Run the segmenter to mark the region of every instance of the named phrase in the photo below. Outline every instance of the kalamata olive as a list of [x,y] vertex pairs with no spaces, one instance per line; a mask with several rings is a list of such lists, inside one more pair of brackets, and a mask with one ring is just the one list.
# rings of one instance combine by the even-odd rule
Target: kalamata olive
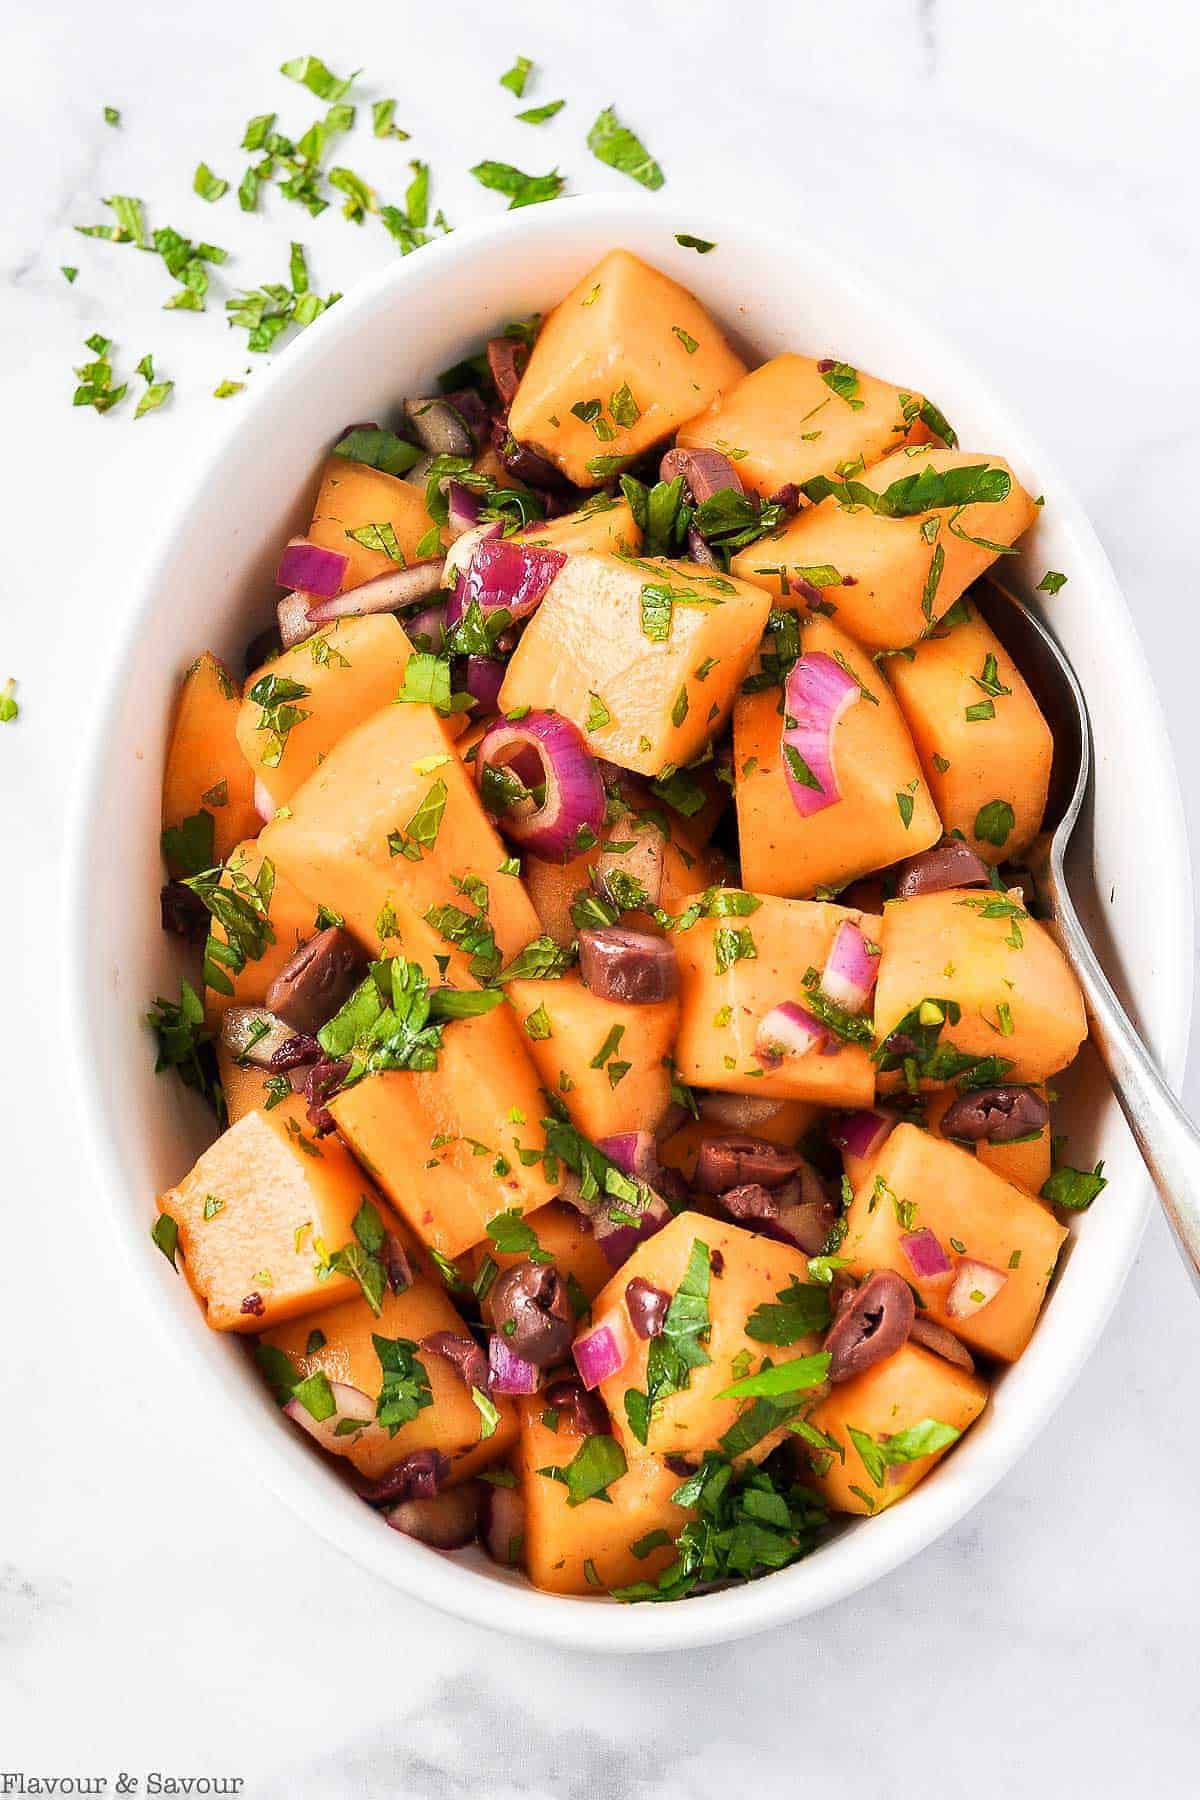
[[974,1359],[966,1348],[949,1330],[923,1315],[916,1314],[910,1332],[911,1341],[922,1346],[968,1372],[973,1372],[975,1367]]
[[846,1296],[826,1335],[823,1348],[830,1354],[829,1380],[836,1384],[861,1373],[898,1350],[908,1339],[915,1316],[915,1306],[911,1292],[901,1276],[883,1269],[873,1274],[862,1287]]
[[501,336],[487,341],[486,352],[489,369],[498,395],[505,410],[509,408],[519,386],[528,358],[528,349],[520,340]]
[[488,1359],[480,1345],[467,1334],[442,1330],[427,1335],[420,1340],[420,1348],[424,1351],[441,1357],[452,1365],[468,1389],[478,1389],[486,1394],[488,1382]]
[[303,1091],[308,1102],[307,1121],[319,1135],[333,1131],[335,1120],[325,1104],[340,1087],[351,1067],[350,1058],[331,1059],[323,1058],[310,1066],[305,1077]]
[[794,512],[798,507],[800,496],[800,490],[797,484],[789,482],[784,484],[768,497],[771,505],[778,506],[786,512]]
[[547,1367],[567,1356],[574,1335],[575,1319],[566,1284],[554,1264],[536,1264],[524,1259],[503,1272],[494,1283],[488,1296],[495,1328],[513,1354],[538,1367]]
[[842,890],[838,897],[838,903],[842,906],[871,914],[881,914],[887,894],[883,880],[878,876],[867,876],[854,881]]
[[704,1193],[723,1194],[731,1189],[754,1183],[773,1189],[781,1186],[803,1168],[804,1158],[774,1143],[747,1135],[705,1139],[699,1145],[693,1184]]
[[670,1295],[639,1275],[628,1282],[625,1291],[625,1302],[631,1325],[638,1337],[647,1340],[660,1335],[670,1304]]
[[390,1290],[395,1294],[403,1293],[412,1286],[415,1278],[412,1261],[405,1246],[394,1232],[386,1231],[378,1254],[384,1266]]
[[719,1204],[735,1220],[779,1241],[788,1243],[810,1256],[820,1253],[836,1220],[838,1209],[827,1197],[815,1171],[805,1164],[803,1172],[772,1192],[759,1182],[747,1183],[719,1195]]
[[441,1550],[459,1549],[472,1542],[476,1538],[483,1484],[470,1480],[431,1498],[412,1498],[403,1500],[385,1511],[383,1515],[388,1525],[430,1547]]
[[269,1066],[273,1073],[285,1073],[299,1067],[320,1061],[324,1055],[315,1036],[297,1033],[291,1036],[273,1052]]
[[479,1528],[480,1536],[487,1553],[497,1562],[506,1566],[518,1565],[522,1559],[525,1518],[524,1501],[519,1489],[484,1481],[480,1511]]
[[690,523],[686,532],[687,560],[706,566],[713,567],[717,566],[718,558],[695,524]]
[[513,437],[504,419],[496,419],[492,429],[492,443],[506,470],[520,481],[536,489],[561,493],[568,484],[561,471],[552,463],[533,450],[521,444]]
[[162,886],[160,897],[160,919],[163,930],[178,936],[191,943],[202,943],[207,938],[209,914],[202,900],[181,880],[172,879]]
[[740,496],[745,490],[732,460],[717,450],[673,448],[664,454],[659,465],[659,480],[669,483],[681,474],[692,501],[698,506],[717,492],[731,490]]
[[604,1435],[609,1432],[611,1421],[605,1403],[598,1392],[585,1390],[577,1376],[567,1376],[552,1382],[545,1390],[544,1397],[548,1408],[566,1413],[573,1429],[578,1436]]
[[973,849],[963,839],[949,838],[944,842],[905,861],[897,870],[896,897],[906,899],[957,888],[990,885],[987,867]]
[[940,1129],[943,1135],[973,1142],[1004,1143],[1043,1130],[1049,1121],[1049,1109],[1044,1099],[1031,1088],[1013,1085],[997,1085],[966,1092],[955,1099],[942,1117]]
[[312,936],[289,958],[268,988],[266,1006],[299,1033],[315,1034],[338,1011],[358,983],[364,961],[355,939],[341,927],[331,926]]
[[409,1498],[431,1498],[438,1493],[450,1470],[450,1460],[437,1449],[427,1448],[410,1452],[376,1480],[355,1479],[355,1487],[361,1498],[375,1506]]
[[678,966],[674,948],[666,939],[616,926],[580,931],[579,938],[580,973],[585,986],[600,997],[626,1004],[652,1004],[672,997],[678,989]]

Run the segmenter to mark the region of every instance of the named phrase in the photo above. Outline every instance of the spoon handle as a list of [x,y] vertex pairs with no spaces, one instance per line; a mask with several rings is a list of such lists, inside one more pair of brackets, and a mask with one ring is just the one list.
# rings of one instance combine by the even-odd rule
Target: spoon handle
[[1110,984],[1081,925],[1061,874],[1056,870],[1042,890],[1064,950],[1083,991],[1093,1041],[1107,1071],[1114,1092],[1145,1163],[1153,1179],[1180,1250],[1198,1289],[1200,1285],[1200,1135],[1168,1086]]

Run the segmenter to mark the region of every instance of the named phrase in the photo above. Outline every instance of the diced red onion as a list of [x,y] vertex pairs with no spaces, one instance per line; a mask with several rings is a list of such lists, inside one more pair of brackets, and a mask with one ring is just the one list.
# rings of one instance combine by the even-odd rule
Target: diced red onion
[[469,654],[465,659],[465,670],[464,674],[466,691],[471,694],[481,713],[488,714],[497,711],[499,695],[506,671],[506,664],[498,658]]
[[436,655],[441,653],[444,645],[446,624],[446,609],[444,601],[423,608],[401,620],[404,630],[411,643],[419,650]]
[[310,608],[308,614],[309,624],[322,625],[342,617],[394,612],[419,601],[438,591],[441,584],[442,563],[440,559],[418,562],[395,568]]
[[903,1234],[900,1239],[900,1246],[917,1279],[931,1279],[952,1273],[952,1264],[939,1240],[930,1228],[923,1227],[915,1232]]
[[434,1549],[447,1551],[461,1548],[475,1540],[481,1500],[480,1483],[466,1482],[429,1498],[409,1498],[384,1511],[382,1515],[389,1526]]
[[[799,657],[789,673],[785,685],[784,768],[791,800],[802,817],[808,817],[841,800],[833,763],[833,731],[846,710],[862,697],[858,682],[831,657],[819,651]],[[816,786],[795,775],[785,751],[789,748],[801,759]]]
[[946,1299],[946,1313],[953,1318],[968,1318],[981,1310],[993,1300],[1008,1281],[1007,1274],[983,1262],[966,1258],[960,1260],[955,1278]]
[[660,1171],[654,1136],[644,1130],[615,1135],[597,1140],[597,1148],[626,1175],[653,1185]]
[[500,522],[494,521],[484,525],[478,525],[465,532],[451,543],[445,557],[442,575],[441,586],[452,593],[458,576],[466,568],[479,544],[502,535],[503,528]]
[[[658,826],[650,820],[621,820],[614,826],[594,868],[593,879],[598,887],[612,898],[608,879],[617,874],[637,882],[645,894],[647,907],[659,905],[664,875],[665,838]],[[620,851],[612,850],[608,843],[630,843],[631,849]]]
[[861,1160],[871,1157],[879,1150],[894,1127],[896,1120],[867,1108],[842,1115],[830,1134],[832,1142],[853,1158]]
[[272,820],[277,809],[276,804],[261,777],[256,776],[253,789],[253,802],[256,813],[264,823],[268,823]]
[[527,617],[539,606],[554,579],[565,565],[566,554],[552,549],[501,538],[490,538],[477,543],[469,562],[459,575],[448,609],[448,622],[452,625],[462,617],[473,600],[485,614],[503,607],[515,620]]
[[481,496],[464,483],[452,479],[447,484],[446,495],[448,506],[447,527],[454,540],[478,524],[481,507]]
[[541,807],[530,797],[504,809],[496,820],[502,833],[524,848],[547,860],[566,862],[579,852],[579,834],[585,828],[597,834],[604,821],[606,796],[599,770],[576,725],[560,714],[533,711],[520,721],[496,719],[480,741],[475,760],[476,779],[482,785],[485,770],[517,764],[516,772],[527,788],[545,782],[545,799]]
[[326,1449],[343,1455],[354,1434],[344,1432],[338,1435],[337,1428],[343,1420],[352,1420],[366,1428],[374,1422],[376,1405],[371,1397],[358,1388],[342,1382],[331,1381],[329,1385],[335,1406],[335,1412],[322,1421],[316,1420],[300,1400],[294,1396],[285,1403],[282,1411]]
[[631,1355],[632,1345],[626,1323],[617,1310],[613,1308],[574,1341],[572,1352],[583,1386],[591,1391],[622,1369]]
[[655,1195],[651,1204],[640,1213],[637,1226],[612,1221],[603,1212],[595,1219],[593,1228],[596,1240],[610,1267],[615,1270],[623,1265],[641,1242],[654,1235],[670,1222],[672,1215],[669,1207],[660,1196]]
[[303,590],[323,599],[338,593],[349,563],[348,555],[312,543],[302,537],[290,539],[281,557],[276,576],[279,586],[295,590]]
[[796,1001],[785,1001],[771,1008],[758,1025],[755,1037],[755,1058],[765,1069],[772,1070],[779,1068],[785,1061],[797,1058],[824,1044],[828,1036],[827,1029]]
[[484,1547],[493,1560],[505,1566],[515,1566],[521,1561],[525,1524],[525,1509],[523,1497],[519,1489],[484,1481],[480,1515],[480,1533]]
[[838,926],[820,978],[820,989],[828,999],[849,1012],[860,1013],[866,1005],[876,981],[880,960],[879,951],[868,948],[868,941],[858,924],[851,920],[843,920]]
[[284,651],[313,636],[316,628],[310,623],[308,616],[310,607],[318,603],[318,597],[305,590],[297,590],[287,595],[277,602],[276,611],[280,640]]
[[491,1333],[488,1343],[489,1367],[490,1372],[489,1383],[491,1392],[497,1394],[531,1394],[537,1391],[540,1380],[540,1370],[533,1364],[512,1352],[500,1333]]

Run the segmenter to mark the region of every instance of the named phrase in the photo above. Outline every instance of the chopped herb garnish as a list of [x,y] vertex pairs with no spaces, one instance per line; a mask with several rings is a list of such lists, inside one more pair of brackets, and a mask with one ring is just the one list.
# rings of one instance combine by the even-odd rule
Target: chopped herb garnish
[[509,211],[557,198],[565,184],[565,179],[555,168],[544,175],[532,176],[506,163],[486,160],[472,167],[470,172],[482,186],[507,196],[509,200]]
[[681,247],[690,248],[701,254],[707,254],[716,248],[717,244],[713,241],[703,239],[688,233],[675,233],[675,240]]
[[563,1483],[568,1488],[568,1506],[575,1507],[590,1499],[599,1499],[611,1504],[608,1487],[626,1473],[627,1463],[621,1447],[612,1437],[597,1434],[586,1437],[572,1461],[566,1467],[554,1465],[538,1469],[538,1474]]
[[651,190],[661,189],[665,178],[659,165],[649,154],[636,135],[620,123],[612,107],[607,107],[600,113],[588,135],[588,146],[598,160],[630,177]]

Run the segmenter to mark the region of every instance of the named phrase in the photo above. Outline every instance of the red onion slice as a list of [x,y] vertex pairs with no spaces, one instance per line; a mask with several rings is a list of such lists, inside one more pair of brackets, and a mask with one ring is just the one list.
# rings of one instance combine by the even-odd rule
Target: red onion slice
[[795,1059],[823,1046],[829,1035],[825,1027],[821,1024],[796,1001],[785,1001],[770,1009],[757,1026],[755,1038],[755,1059],[767,1070],[777,1069],[786,1061]]
[[867,1109],[862,1109],[842,1116],[831,1132],[831,1141],[854,1159],[864,1160],[872,1156],[880,1149],[894,1127],[895,1120],[883,1114]]
[[879,949],[869,947],[867,938],[857,923],[845,919],[838,927],[820,978],[820,989],[827,998],[846,1011],[857,1014],[863,1011],[874,987],[880,962]]
[[447,526],[453,540],[478,525],[482,502],[481,495],[464,483],[451,479],[446,486],[447,508]]
[[817,652],[799,657],[788,675],[785,687],[785,722],[782,738],[785,773],[792,802],[802,817],[808,817],[841,800],[833,763],[833,732],[846,710],[862,697],[858,682],[830,656]]
[[656,1193],[640,1215],[636,1225],[614,1221],[605,1213],[599,1214],[594,1222],[594,1236],[610,1267],[615,1270],[623,1265],[641,1242],[654,1235],[670,1222],[672,1214],[665,1200]]
[[281,557],[276,576],[279,586],[295,590],[302,590],[323,598],[337,595],[349,563],[348,555],[311,543],[303,537],[290,539]]
[[502,406],[508,411],[517,392],[529,355],[528,347],[518,339],[500,336],[487,341],[486,354],[490,373]]
[[449,623],[455,624],[474,600],[485,613],[504,608],[514,620],[528,617],[540,604],[553,581],[566,563],[565,553],[501,538],[489,538],[478,543],[469,561],[459,576],[449,608]]
[[253,789],[253,805],[258,816],[265,823],[271,822],[277,809],[269,790],[261,778],[256,776]]
[[591,1391],[622,1369],[631,1354],[632,1346],[625,1321],[617,1309],[608,1312],[585,1333],[577,1337],[572,1347],[572,1352],[583,1386]]
[[482,714],[492,713],[497,710],[500,691],[506,671],[506,664],[501,659],[478,655],[468,655],[465,660],[465,686]]
[[402,620],[404,631],[413,645],[418,650],[436,655],[440,654],[444,646],[446,622],[446,608],[444,603],[440,602],[422,608]]
[[940,1242],[930,1228],[924,1227],[918,1231],[901,1235],[900,1246],[917,1279],[931,1279],[950,1274],[952,1270],[952,1264]]
[[962,1259],[959,1263],[957,1273],[946,1299],[946,1311],[951,1318],[968,1318],[980,1311],[992,1301],[1008,1281],[1007,1274],[985,1263],[972,1259]]
[[540,1382],[540,1371],[535,1365],[511,1351],[500,1333],[492,1333],[488,1339],[489,1381],[490,1391],[495,1394],[523,1395],[536,1392]]
[[635,1131],[598,1139],[596,1147],[629,1177],[643,1181],[653,1186],[660,1172],[654,1136],[647,1131]]
[[475,760],[476,779],[483,791],[488,771],[512,768],[527,789],[545,783],[545,796],[541,805],[530,795],[503,809],[496,818],[503,834],[545,860],[567,862],[580,851],[580,831],[598,833],[604,819],[606,796],[599,770],[576,726],[558,713],[532,712],[520,722],[496,719],[480,741]]
[[375,1417],[375,1403],[371,1397],[356,1387],[332,1380],[329,1384],[335,1407],[334,1413],[324,1420],[316,1420],[301,1400],[293,1396],[283,1407],[283,1412],[326,1449],[343,1455],[354,1434],[343,1431],[339,1434],[338,1427],[343,1421],[352,1420],[365,1428],[372,1425]]
[[433,561],[425,561],[394,569],[311,607],[308,613],[309,624],[322,625],[342,617],[367,615],[395,611],[424,599],[439,590],[441,584],[442,562],[440,558]]

